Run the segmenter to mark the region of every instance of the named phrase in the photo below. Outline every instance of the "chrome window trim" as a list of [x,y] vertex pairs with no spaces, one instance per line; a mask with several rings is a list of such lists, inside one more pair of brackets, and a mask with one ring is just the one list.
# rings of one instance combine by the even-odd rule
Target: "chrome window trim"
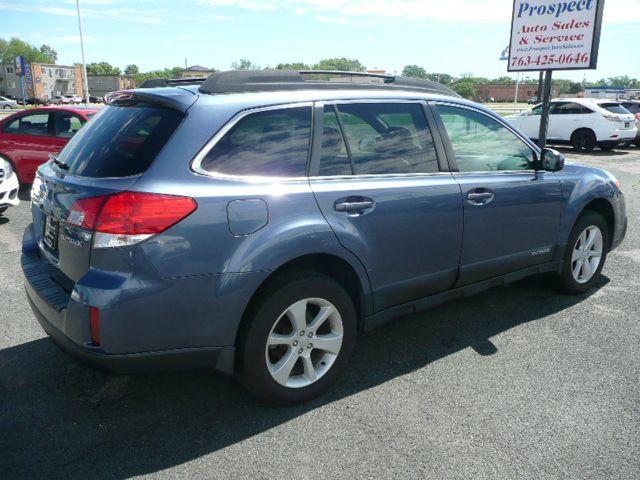
[[428,176],[450,176],[455,172],[450,172],[415,173],[399,173],[377,174],[342,175],[326,175],[310,176],[307,178],[311,181],[326,180],[332,180],[336,179],[343,180],[366,179],[371,178],[371,179],[390,178],[418,178]]
[[[250,182],[278,182],[296,180],[307,180],[308,176],[296,176],[292,177],[280,176],[235,175],[227,174],[203,169],[201,165],[203,160],[210,151],[220,140],[229,131],[242,119],[252,114],[267,111],[282,110],[294,108],[306,107],[313,108],[313,101],[307,102],[298,102],[266,106],[246,109],[239,112],[230,119],[202,148],[191,161],[190,168],[194,173],[212,178],[238,180],[242,180]],[[311,142],[313,124],[311,124],[311,128],[309,133]],[[311,150],[311,143],[309,147],[308,158]],[[311,118],[313,113],[311,110],[309,113]]]
[[[503,120],[502,117],[497,118],[493,115],[474,107],[454,102],[437,100],[437,101],[430,102],[435,105],[442,105],[465,109],[479,113],[495,121],[504,127],[513,134],[529,148],[532,150],[536,158],[540,155],[541,151],[538,146],[534,144],[531,140],[521,134],[511,125]],[[457,175],[466,175],[497,174],[495,173],[506,174],[521,173],[534,174],[538,171],[534,169],[528,169],[524,170],[503,170],[487,171],[451,172]]]

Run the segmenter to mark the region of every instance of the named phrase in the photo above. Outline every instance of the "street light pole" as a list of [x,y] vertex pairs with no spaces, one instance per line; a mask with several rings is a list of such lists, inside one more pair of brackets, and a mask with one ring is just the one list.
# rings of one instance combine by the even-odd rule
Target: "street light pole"
[[81,52],[83,78],[83,80],[85,103],[87,106],[89,103],[89,98],[88,81],[87,74],[83,41],[82,25],[80,9],[79,0],[76,0],[77,13]]

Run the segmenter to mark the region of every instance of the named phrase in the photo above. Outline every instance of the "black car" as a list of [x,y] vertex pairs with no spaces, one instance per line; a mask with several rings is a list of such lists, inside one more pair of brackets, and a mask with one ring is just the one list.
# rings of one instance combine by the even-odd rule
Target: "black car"
[[[620,102],[622,106],[630,112],[635,115],[639,129],[640,127],[640,100],[626,100]],[[640,128],[638,133],[633,142],[636,146],[640,147]]]

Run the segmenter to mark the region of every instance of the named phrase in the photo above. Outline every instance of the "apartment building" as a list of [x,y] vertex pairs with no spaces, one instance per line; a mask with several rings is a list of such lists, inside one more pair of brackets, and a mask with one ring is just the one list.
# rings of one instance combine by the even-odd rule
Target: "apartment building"
[[84,92],[82,68],[78,66],[68,66],[38,63],[25,64],[25,70],[21,86],[21,79],[16,73],[14,64],[0,64],[0,93],[6,95],[21,99],[23,95],[27,98],[47,99],[57,95],[73,94],[83,97]]

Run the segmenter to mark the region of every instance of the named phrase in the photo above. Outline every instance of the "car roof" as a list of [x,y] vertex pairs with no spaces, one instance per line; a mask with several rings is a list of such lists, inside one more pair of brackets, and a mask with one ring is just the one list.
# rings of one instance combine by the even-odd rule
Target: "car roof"
[[84,114],[96,113],[101,109],[98,107],[70,106],[42,106],[30,109],[22,110],[16,112],[12,115],[10,117],[21,114],[42,112],[57,111],[67,111],[75,113]]

